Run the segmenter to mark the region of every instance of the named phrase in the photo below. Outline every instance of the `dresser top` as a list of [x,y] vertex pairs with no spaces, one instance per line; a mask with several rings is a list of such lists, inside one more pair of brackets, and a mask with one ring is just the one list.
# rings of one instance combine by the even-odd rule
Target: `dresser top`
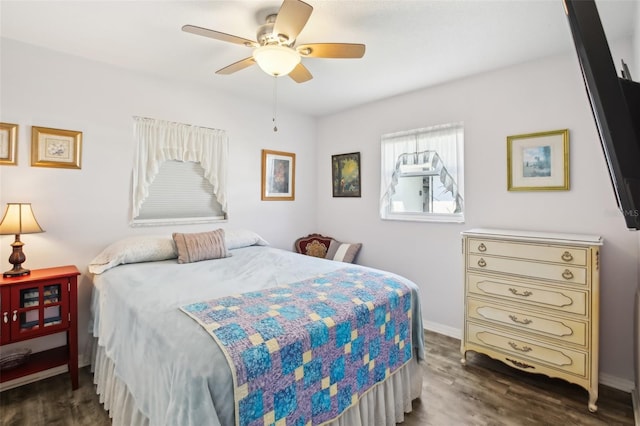
[[495,238],[535,242],[548,242],[569,244],[590,245],[603,245],[603,240],[601,236],[580,234],[549,232],[526,231],[485,228],[475,228],[460,233],[465,236],[477,236],[485,238]]

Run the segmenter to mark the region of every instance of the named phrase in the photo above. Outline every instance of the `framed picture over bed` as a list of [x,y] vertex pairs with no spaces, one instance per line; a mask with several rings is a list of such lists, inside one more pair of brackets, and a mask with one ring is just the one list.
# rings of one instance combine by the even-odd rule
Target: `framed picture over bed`
[[17,133],[18,125],[10,123],[0,123],[0,165],[16,165],[17,163],[16,151],[17,145]]
[[360,164],[360,152],[341,154],[332,156],[332,179],[333,197],[361,197]]
[[82,132],[78,131],[32,126],[31,166],[38,167],[66,168],[75,169],[81,169]]
[[262,179],[261,200],[283,201],[295,199],[295,153],[291,153],[278,151],[262,150]]

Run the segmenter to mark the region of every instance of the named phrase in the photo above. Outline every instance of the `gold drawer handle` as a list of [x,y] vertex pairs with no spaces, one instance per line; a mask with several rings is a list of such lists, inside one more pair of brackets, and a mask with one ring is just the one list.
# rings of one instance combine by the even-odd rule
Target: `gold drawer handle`
[[561,259],[564,261],[568,262],[573,260],[573,256],[572,255],[569,251],[566,251],[562,254]]
[[574,278],[574,274],[568,269],[564,269],[566,270],[562,273],[562,277],[567,280],[573,279]]
[[527,290],[521,293],[517,289],[513,288],[509,288],[509,291],[516,296],[527,297],[531,296],[533,294],[532,292]]
[[478,251],[483,252],[484,252],[488,249],[487,248],[484,244],[485,243],[480,243],[480,245],[478,247]]
[[532,348],[527,346],[519,347],[516,343],[509,341],[509,345],[515,350],[523,352],[528,352],[532,351]]
[[509,315],[509,317],[513,322],[525,325],[528,325],[532,323],[533,321],[529,319],[525,318],[524,320],[519,320],[517,316],[513,315]]
[[531,365],[515,360],[508,358],[506,358],[506,360],[511,362],[514,365],[521,368],[528,368],[535,369],[535,367]]
[[477,263],[479,267],[485,267],[487,265],[486,261],[482,258],[480,258]]

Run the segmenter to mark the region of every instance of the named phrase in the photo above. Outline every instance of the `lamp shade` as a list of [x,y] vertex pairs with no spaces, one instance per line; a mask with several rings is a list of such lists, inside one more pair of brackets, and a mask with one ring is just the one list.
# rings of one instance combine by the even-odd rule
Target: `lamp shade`
[[253,53],[253,57],[263,71],[274,76],[283,76],[288,74],[300,63],[301,59],[300,54],[292,48],[279,45],[265,45],[255,49]]
[[0,235],[14,235],[45,232],[38,223],[33,213],[30,203],[8,203],[3,217],[0,223]]

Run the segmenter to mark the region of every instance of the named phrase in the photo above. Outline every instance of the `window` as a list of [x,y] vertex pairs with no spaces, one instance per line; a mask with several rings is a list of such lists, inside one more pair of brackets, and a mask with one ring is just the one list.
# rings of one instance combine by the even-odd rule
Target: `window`
[[463,157],[463,123],[455,123],[383,135],[381,139],[381,184],[380,215],[382,219],[424,221],[464,222]]
[[213,187],[204,177],[204,170],[199,163],[170,160],[162,163],[156,176],[149,188],[149,192],[141,207],[139,215],[133,220],[137,224],[156,225],[164,223],[185,223],[208,222],[226,219],[226,215],[213,193]]
[[227,139],[224,131],[145,118],[135,117],[134,123],[137,148],[133,174],[132,226],[159,225],[181,223],[215,222],[227,219],[226,184],[228,153]]

